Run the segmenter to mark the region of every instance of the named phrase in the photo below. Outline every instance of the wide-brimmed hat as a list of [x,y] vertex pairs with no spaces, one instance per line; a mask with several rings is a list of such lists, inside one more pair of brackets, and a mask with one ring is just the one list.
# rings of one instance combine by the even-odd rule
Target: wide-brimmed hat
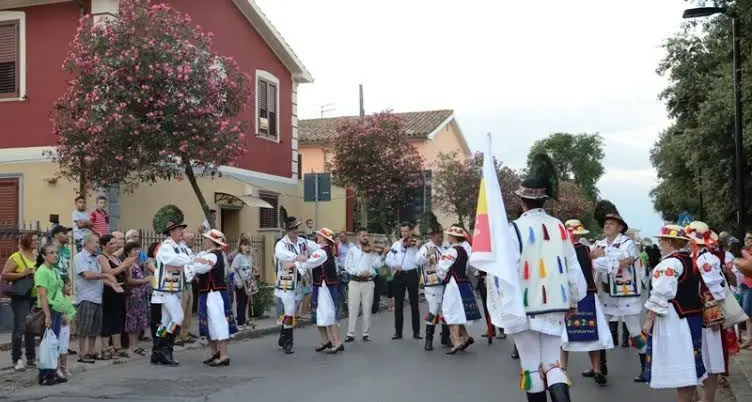
[[285,218],[285,230],[288,231],[293,230],[299,227],[303,223],[296,217],[292,216]]
[[622,224],[623,228],[621,231],[622,234],[625,234],[629,228],[629,227],[625,220],[619,215],[615,213],[608,213],[610,214],[606,214],[604,218],[604,222],[610,220],[611,220],[618,222],[621,226]]
[[523,180],[519,187],[515,192],[515,194],[522,198],[529,199],[545,199],[550,198],[548,194],[549,190],[546,181],[536,178],[529,178],[524,180]]
[[653,237],[660,238],[664,238],[684,240],[690,240],[686,233],[682,227],[678,225],[664,225],[661,229],[658,235]]
[[463,238],[467,240],[469,240],[469,236],[466,231],[462,228],[458,226],[454,225],[452,225],[449,229],[445,230],[444,233],[450,236],[456,237],[459,238]]
[[218,245],[222,247],[226,247],[227,246],[226,242],[226,238],[224,234],[220,231],[216,229],[211,229],[210,231],[203,233],[202,232],[202,236],[212,241]]
[[334,238],[335,236],[335,232],[328,228],[324,227],[317,231],[316,233],[321,236],[333,243],[335,242]]
[[590,233],[579,220],[575,219],[570,219],[565,222],[565,226],[569,229],[572,234],[577,235],[584,235]]
[[181,223],[167,222],[165,225],[163,232],[164,235],[169,235],[170,232],[175,229],[180,228],[186,228],[188,225]]
[[718,242],[719,237],[706,223],[699,221],[694,221],[685,227],[685,232],[690,239],[695,243],[699,245],[703,245],[710,246]]

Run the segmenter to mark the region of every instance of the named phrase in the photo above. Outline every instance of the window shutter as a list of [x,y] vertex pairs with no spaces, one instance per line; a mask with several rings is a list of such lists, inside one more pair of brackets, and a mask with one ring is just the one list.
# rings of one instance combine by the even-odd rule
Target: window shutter
[[19,80],[18,66],[19,64],[19,23],[15,21],[10,23],[0,23],[0,97],[11,97],[18,96]]
[[271,228],[275,229],[279,227],[279,219],[278,196],[273,194],[259,193],[259,198],[264,201],[268,202],[274,208],[259,208],[259,227],[263,229],[267,229]]
[[268,134],[269,129],[262,129],[261,121],[262,117],[268,119],[268,99],[267,82],[263,80],[259,79],[258,82],[258,106],[257,127],[257,131],[261,133]]
[[268,86],[268,104],[269,126],[269,130],[268,134],[271,136],[276,137],[278,136],[277,120],[278,116],[277,101],[277,89],[276,85],[269,83]]

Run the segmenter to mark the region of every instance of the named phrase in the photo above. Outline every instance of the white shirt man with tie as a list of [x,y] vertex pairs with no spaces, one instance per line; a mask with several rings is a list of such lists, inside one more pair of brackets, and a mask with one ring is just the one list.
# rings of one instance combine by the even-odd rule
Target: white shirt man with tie
[[403,222],[400,226],[401,239],[393,244],[386,258],[386,265],[393,270],[393,284],[395,303],[395,333],[392,338],[393,340],[402,339],[402,334],[404,318],[403,314],[405,291],[407,291],[410,298],[413,338],[417,340],[424,339],[420,334],[421,319],[418,302],[419,278],[417,256],[420,245],[420,238],[414,234],[414,225],[409,222]]
[[348,285],[348,308],[349,312],[348,325],[348,332],[344,342],[354,342],[359,309],[362,308],[363,322],[362,337],[363,341],[369,341],[370,319],[375,287],[374,279],[377,274],[376,268],[380,263],[381,257],[372,251],[367,230],[362,228],[356,231],[357,245],[349,249],[346,257],[344,267],[350,278]]

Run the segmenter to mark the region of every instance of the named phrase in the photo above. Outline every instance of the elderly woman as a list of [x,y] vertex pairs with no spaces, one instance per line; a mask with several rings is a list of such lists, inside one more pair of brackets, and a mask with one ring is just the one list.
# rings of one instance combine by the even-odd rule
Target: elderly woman
[[657,236],[663,259],[653,270],[651,278],[652,290],[645,306],[648,311],[643,326],[643,335],[647,336],[647,354],[645,374],[651,388],[660,389],[672,388],[677,389],[679,402],[691,402],[697,386],[704,380],[706,373],[702,357],[702,346],[703,306],[699,292],[701,276],[693,266],[692,257],[686,247],[689,240],[683,228],[676,225],[666,225]]

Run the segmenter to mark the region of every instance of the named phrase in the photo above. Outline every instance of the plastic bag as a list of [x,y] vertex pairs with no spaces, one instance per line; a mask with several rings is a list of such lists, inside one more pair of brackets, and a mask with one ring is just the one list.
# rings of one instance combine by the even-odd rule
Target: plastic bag
[[60,344],[58,339],[52,329],[45,329],[44,335],[40,344],[40,348],[38,368],[43,369],[56,370],[58,366],[58,360],[60,353]]

